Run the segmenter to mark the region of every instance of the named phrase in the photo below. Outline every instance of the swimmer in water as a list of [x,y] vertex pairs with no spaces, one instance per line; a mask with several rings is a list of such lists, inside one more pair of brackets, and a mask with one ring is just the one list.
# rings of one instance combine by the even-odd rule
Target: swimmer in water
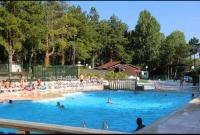
[[64,105],[61,105],[60,108],[63,109],[64,109]]
[[112,104],[112,99],[110,97],[107,102],[107,103]]
[[194,98],[194,93],[192,93],[192,98]]
[[136,131],[137,131],[145,127],[145,125],[143,125],[142,120],[142,118],[137,118],[136,122],[138,126],[135,130]]
[[59,101],[58,103],[57,101],[57,107],[60,107],[61,106]]
[[12,100],[9,100],[8,103],[11,104],[12,104]]

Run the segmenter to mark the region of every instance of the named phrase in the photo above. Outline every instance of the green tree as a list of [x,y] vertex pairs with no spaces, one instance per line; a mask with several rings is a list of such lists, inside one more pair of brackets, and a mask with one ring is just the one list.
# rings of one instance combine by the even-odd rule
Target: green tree
[[196,66],[195,61],[195,55],[197,52],[200,45],[199,41],[200,40],[195,37],[194,37],[190,39],[188,44],[189,46],[190,53],[190,57],[192,57],[193,54],[194,56],[194,60],[193,58],[194,62],[193,65]]
[[117,16],[113,15],[112,15],[108,21],[108,25],[106,41],[107,44],[105,46],[107,58],[111,61],[114,59],[116,60],[120,60],[125,61],[126,57],[126,53],[124,47],[127,43],[128,41],[126,36],[125,38],[125,34],[128,29],[127,25],[119,20]]
[[45,55],[44,62],[45,66],[48,66],[49,64],[49,57],[55,53],[55,50],[56,44],[58,41],[56,35],[58,35],[57,30],[59,25],[58,24],[59,20],[61,19],[64,14],[64,10],[62,5],[61,2],[55,1],[47,1],[43,3],[43,10],[45,14],[45,16],[44,20],[42,20],[44,28],[46,31],[46,32],[43,44],[45,45],[40,48],[43,49],[45,51]]
[[104,20],[103,20],[99,22],[99,25],[97,30],[99,34],[98,37],[98,42],[100,43],[101,47],[100,47],[98,52],[99,58],[99,64],[103,64],[103,63],[108,61],[109,58],[108,57],[107,51],[104,50],[106,50],[106,46],[108,46],[108,36],[110,28],[109,25],[108,21]]
[[136,26],[135,25],[135,29],[133,33],[134,38],[133,41],[133,47],[135,51],[134,60],[135,63],[140,65],[144,67],[147,65],[148,65],[150,71],[154,70],[154,68],[158,67],[159,52],[161,45],[162,36],[160,32],[160,25],[155,18],[155,17],[152,16],[149,11],[145,10],[141,12],[140,11],[139,19]]
[[172,77],[177,77],[177,72],[181,65],[183,65],[188,57],[189,56],[188,47],[186,44],[184,33],[180,31],[175,31],[170,34],[170,35],[166,37],[165,43],[163,47],[164,47],[164,51],[163,56],[164,54],[163,62],[164,60],[167,67],[168,65],[168,74]]
[[20,5],[20,12],[19,17],[22,21],[22,32],[23,32],[25,36],[25,40],[23,43],[23,48],[22,59],[24,59],[30,66],[32,63],[33,57],[37,55],[37,51],[42,45],[42,39],[45,35],[45,29],[43,29],[42,21],[45,16],[45,14],[41,12],[43,11],[42,3],[37,1],[33,1],[25,2],[27,1],[22,1]]
[[[24,39],[24,36],[21,30],[22,22],[23,21],[19,18],[19,14],[20,8],[19,9],[20,2],[14,1],[4,1],[0,3],[0,17],[1,15],[0,23],[0,45],[4,46],[4,47],[8,54],[9,69],[9,73],[12,73],[11,72],[11,69],[13,61],[13,55],[17,52],[21,51],[22,47],[22,43]],[[10,74],[9,75],[10,76],[12,74]]]
[[78,6],[70,6],[67,12],[69,20],[68,25],[68,27],[71,31],[71,35],[72,35],[69,39],[69,43],[70,47],[69,48],[71,51],[68,52],[72,55],[69,56],[71,56],[70,61],[72,65],[75,65],[76,61],[76,59],[83,60],[84,60],[89,57],[87,50],[88,50],[86,45],[86,40],[87,36],[86,36],[88,32],[87,26],[88,20],[85,12],[82,12],[82,9]]
[[90,52],[91,58],[91,62],[92,68],[94,68],[95,60],[96,58],[97,60],[98,55],[98,51],[99,53],[101,46],[102,48],[102,44],[97,40],[99,40],[98,37],[100,36],[98,31],[99,25],[99,15],[95,8],[93,7],[91,7],[88,17],[89,17],[89,22],[88,26],[89,26],[90,31],[89,35],[90,34],[89,40],[91,49]]

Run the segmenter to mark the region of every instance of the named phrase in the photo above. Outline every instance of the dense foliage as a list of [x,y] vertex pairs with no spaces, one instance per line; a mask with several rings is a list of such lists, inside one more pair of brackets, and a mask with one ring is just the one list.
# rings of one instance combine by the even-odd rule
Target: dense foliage
[[111,72],[107,72],[105,75],[105,78],[108,79],[123,79],[128,77],[128,75],[124,73],[120,72],[116,73],[113,71],[109,71]]
[[191,69],[192,64],[192,60],[190,56],[196,53],[199,45],[199,40],[193,36],[189,43],[186,43],[184,33],[177,30],[166,36],[160,32],[161,26],[154,16],[147,10],[141,11],[136,25],[133,30],[128,30],[128,26],[117,17],[118,16],[113,15],[107,20],[99,20],[100,16],[94,6],[92,7],[89,13],[82,11],[81,6],[71,6],[67,5],[67,2],[55,1],[0,1],[0,63],[20,63],[32,65],[43,64],[46,66],[51,65],[75,65],[79,60],[83,64],[88,64],[93,67],[114,60],[119,60],[125,63],[140,66],[143,70],[147,64],[150,74],[164,74],[172,78],[179,76],[181,72]]

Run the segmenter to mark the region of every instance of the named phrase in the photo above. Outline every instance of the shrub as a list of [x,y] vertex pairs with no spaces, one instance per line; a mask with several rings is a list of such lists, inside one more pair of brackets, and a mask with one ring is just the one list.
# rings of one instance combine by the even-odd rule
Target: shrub
[[129,76],[127,74],[120,72],[116,73],[112,71],[108,72],[107,72],[105,76],[106,79],[121,79],[126,78]]

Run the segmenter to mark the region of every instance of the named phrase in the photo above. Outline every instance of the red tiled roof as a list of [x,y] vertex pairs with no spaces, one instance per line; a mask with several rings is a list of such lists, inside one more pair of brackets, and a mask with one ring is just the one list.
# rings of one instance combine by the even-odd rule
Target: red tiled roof
[[112,61],[114,62],[109,62],[102,65],[96,68],[100,69],[113,70],[115,69],[113,68],[117,68],[116,67],[122,70],[122,72],[127,73],[129,75],[138,75],[141,70],[139,67],[129,64],[121,64],[121,61]]
[[107,69],[112,67],[116,65],[121,63],[121,61],[113,61],[111,62],[112,61],[109,62],[104,64],[96,68],[101,69]]
[[132,65],[130,64],[120,64],[113,67],[117,67],[124,70],[121,72],[127,73],[129,75],[138,75],[139,73],[140,72],[141,72],[140,68]]

